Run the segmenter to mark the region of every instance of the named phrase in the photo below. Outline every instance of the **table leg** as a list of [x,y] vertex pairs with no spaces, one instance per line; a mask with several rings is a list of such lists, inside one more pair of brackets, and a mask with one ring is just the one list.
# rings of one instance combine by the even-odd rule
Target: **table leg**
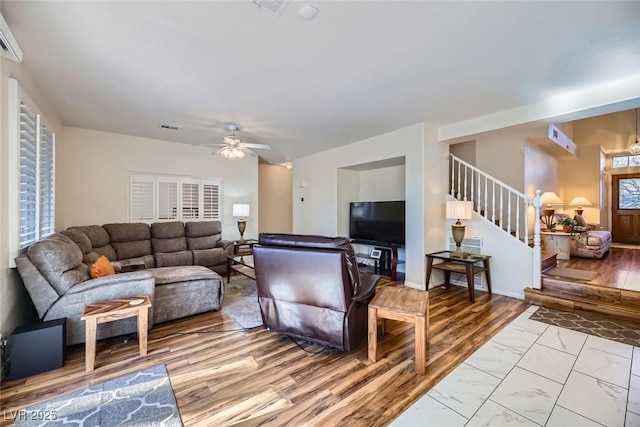
[[368,309],[368,359],[372,362],[376,362],[377,356],[377,309],[370,307]]
[[451,272],[449,271],[445,271],[445,287],[448,288],[449,288],[450,284],[450,280]]
[[148,324],[148,307],[138,309],[138,332],[139,350],[140,356],[147,356],[147,346]]
[[[227,285],[230,281],[231,271],[231,267],[233,262],[231,259],[227,259]],[[234,250],[235,252],[235,249]]]
[[85,368],[86,372],[90,372],[94,370],[95,366],[95,362],[97,334],[97,318],[88,318],[85,325],[86,329],[85,356]]
[[471,302],[474,302],[474,278],[473,263],[466,263],[465,266],[467,278],[468,286],[469,298]]
[[430,289],[429,288],[430,279],[432,271],[433,258],[428,256],[427,257],[426,276],[426,289]]
[[491,288],[491,282],[489,266],[489,260],[487,259],[483,261],[483,263],[485,270],[485,275],[487,283],[488,291],[490,295],[492,293]]
[[415,325],[415,367],[417,375],[425,375],[426,371],[426,353],[427,331],[427,321],[426,316],[416,316],[414,321]]

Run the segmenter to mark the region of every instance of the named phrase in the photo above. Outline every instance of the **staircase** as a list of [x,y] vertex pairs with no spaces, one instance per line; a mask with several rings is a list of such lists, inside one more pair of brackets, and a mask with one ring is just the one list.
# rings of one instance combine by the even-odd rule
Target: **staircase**
[[[487,174],[474,166],[455,156],[450,153],[449,196],[454,199],[473,202],[475,218],[479,217],[513,239],[525,249],[528,257],[532,259],[531,278],[531,288],[540,289],[540,220],[540,190],[536,191],[536,197],[532,198],[513,188],[507,184]],[[530,217],[533,217],[533,227],[530,227],[531,223]],[[532,235],[530,228],[534,230]]]

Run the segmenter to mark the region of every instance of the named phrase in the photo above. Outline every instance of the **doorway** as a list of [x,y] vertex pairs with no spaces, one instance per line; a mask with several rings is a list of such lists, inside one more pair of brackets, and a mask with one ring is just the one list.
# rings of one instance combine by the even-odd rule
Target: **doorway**
[[636,244],[640,244],[640,174],[624,174],[612,176],[612,240],[618,242]]

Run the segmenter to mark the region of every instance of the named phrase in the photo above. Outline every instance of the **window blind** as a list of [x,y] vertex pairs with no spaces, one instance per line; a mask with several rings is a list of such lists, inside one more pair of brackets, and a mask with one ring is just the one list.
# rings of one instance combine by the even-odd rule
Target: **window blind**
[[199,219],[199,182],[191,182],[183,180],[182,185],[182,220]]
[[153,176],[143,175],[130,175],[130,213],[129,218],[131,222],[153,222],[156,218],[154,208],[155,202],[154,197],[154,193],[155,180]]
[[203,181],[203,219],[216,220],[220,220],[220,183],[212,181]]
[[178,180],[174,178],[158,177],[158,220],[176,220],[178,217]]
[[20,216],[19,248],[22,249],[26,247],[37,240],[38,226],[38,139],[39,117],[24,104],[21,102],[20,107]]
[[55,150],[54,135],[44,126],[41,127],[40,158],[40,192],[39,229],[39,238],[52,234],[55,226],[55,202],[54,198],[55,190]]

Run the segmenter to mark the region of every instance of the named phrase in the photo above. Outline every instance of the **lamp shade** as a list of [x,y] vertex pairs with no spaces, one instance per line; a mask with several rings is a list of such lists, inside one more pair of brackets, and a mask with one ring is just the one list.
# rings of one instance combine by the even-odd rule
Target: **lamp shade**
[[473,211],[473,201],[459,201],[446,201],[446,219],[471,219]]
[[564,205],[564,203],[555,192],[544,192],[541,196],[541,203],[544,205],[550,206],[555,205]]
[[581,196],[577,196],[572,199],[569,204],[571,206],[585,206],[589,207],[593,206],[592,202],[591,202],[585,197]]
[[250,205],[248,204],[233,204],[233,217],[248,217],[250,214]]

